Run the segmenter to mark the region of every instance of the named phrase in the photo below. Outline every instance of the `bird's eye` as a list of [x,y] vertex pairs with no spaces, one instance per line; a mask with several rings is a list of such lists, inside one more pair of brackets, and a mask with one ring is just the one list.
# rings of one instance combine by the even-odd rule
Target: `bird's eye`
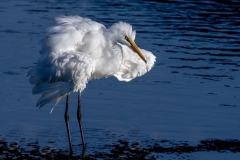
[[125,37],[126,41],[128,38],[126,35]]

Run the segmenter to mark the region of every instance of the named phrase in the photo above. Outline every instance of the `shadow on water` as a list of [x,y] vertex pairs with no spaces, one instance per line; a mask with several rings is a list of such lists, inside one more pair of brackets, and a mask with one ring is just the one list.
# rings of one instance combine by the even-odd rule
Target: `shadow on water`
[[[109,144],[99,147],[98,150],[92,153],[87,153],[83,152],[79,155],[74,154],[70,156],[68,150],[54,149],[48,146],[41,148],[38,141],[28,143],[27,146],[22,146],[17,142],[13,142],[9,143],[4,139],[0,139],[0,158],[3,159],[58,159],[106,159],[158,159],[160,154],[177,154],[179,155],[184,154],[188,154],[196,152],[204,152],[213,151],[222,153],[223,152],[231,152],[236,153],[240,152],[240,140],[234,139],[225,140],[217,139],[213,139],[201,140],[198,144],[194,145],[190,145],[185,141],[178,141],[180,142],[166,140],[154,141],[146,141],[142,143],[136,142],[131,143],[126,140],[118,140],[118,142],[113,144]],[[53,141],[48,143],[54,143]]]

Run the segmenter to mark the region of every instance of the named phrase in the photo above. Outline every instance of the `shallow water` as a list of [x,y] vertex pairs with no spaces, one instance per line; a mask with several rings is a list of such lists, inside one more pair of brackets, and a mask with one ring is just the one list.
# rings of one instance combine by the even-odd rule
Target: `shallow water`
[[[202,140],[211,138],[224,140],[231,139],[240,139],[240,105],[239,101],[240,95],[240,33],[239,26],[240,3],[236,1],[221,2],[216,0],[208,1],[134,1],[128,2],[124,0],[116,2],[108,1],[80,1],[76,2],[68,0],[34,1],[0,0],[0,7],[0,36],[1,60],[0,69],[1,82],[0,107],[0,139],[4,139],[8,142],[16,142],[28,149],[28,143],[38,141],[40,147],[48,146],[54,149],[68,150],[68,140],[63,116],[64,112],[64,100],[57,106],[51,114],[49,113],[54,103],[47,105],[40,109],[36,108],[35,105],[39,96],[32,96],[31,91],[32,87],[28,82],[27,72],[36,62],[39,57],[38,53],[41,47],[39,42],[46,34],[46,29],[52,25],[56,16],[63,15],[78,15],[89,18],[102,23],[108,27],[115,22],[120,21],[130,22],[137,31],[136,42],[142,48],[152,51],[157,58],[156,65],[149,73],[128,83],[120,82],[113,78],[90,81],[83,93],[82,101],[83,127],[88,150],[86,152],[90,154],[100,150],[101,146],[115,143],[120,139],[124,139],[130,142],[139,142],[164,140],[185,141],[189,144],[195,144]],[[80,153],[80,145],[81,141],[76,117],[77,103],[77,93],[70,95],[70,125],[74,151]],[[227,159],[225,154],[217,152],[212,153],[202,152],[200,153],[188,153],[189,159],[200,159],[207,157]],[[239,152],[226,154],[228,158],[239,156]],[[172,157],[159,153],[159,157],[168,159]]]

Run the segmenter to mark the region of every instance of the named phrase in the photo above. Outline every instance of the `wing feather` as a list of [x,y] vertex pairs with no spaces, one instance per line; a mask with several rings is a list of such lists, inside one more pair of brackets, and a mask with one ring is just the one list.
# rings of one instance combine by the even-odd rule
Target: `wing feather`
[[34,94],[43,94],[37,102],[37,106],[41,107],[46,104],[52,101],[60,99],[68,94],[73,91],[81,91],[85,88],[88,81],[91,77],[92,73],[95,69],[95,63],[91,57],[87,54],[75,51],[70,51],[66,52],[56,52],[58,53],[53,52],[49,54],[44,54],[39,60],[37,64],[34,68],[29,71],[30,79],[29,78],[30,83],[34,85],[32,92]]
[[41,54],[49,52],[63,51],[76,50],[76,49],[79,45],[83,45],[83,38],[90,32],[98,32],[102,33],[103,30],[106,30],[105,26],[101,24],[91,20],[87,18],[83,18],[79,16],[64,16],[56,18],[56,25],[50,28],[49,30],[49,34],[46,38],[42,40],[43,46],[41,51],[40,52]]

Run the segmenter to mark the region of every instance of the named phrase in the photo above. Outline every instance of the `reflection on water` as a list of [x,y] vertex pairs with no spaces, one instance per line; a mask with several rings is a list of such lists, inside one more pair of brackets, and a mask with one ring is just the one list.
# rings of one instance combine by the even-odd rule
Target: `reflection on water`
[[[118,139],[128,139],[129,143],[153,140],[188,141],[190,145],[209,138],[226,139],[240,139],[240,106],[239,102],[240,90],[239,80],[240,76],[240,35],[239,24],[240,2],[232,0],[226,1],[211,0],[195,1],[187,0],[167,1],[163,0],[127,1],[73,1],[67,0],[33,1],[1,0],[0,5],[0,12],[1,16],[0,23],[0,44],[1,52],[0,61],[1,91],[0,98],[1,102],[0,109],[0,135],[6,138],[5,142],[17,142],[19,144],[38,141],[37,146],[44,146],[52,141],[50,148],[68,150],[67,135],[63,118],[64,108],[64,101],[57,106],[52,114],[48,114],[54,104],[50,104],[39,110],[35,106],[38,97],[31,94],[31,87],[28,81],[27,72],[34,64],[39,56],[40,46],[39,42],[46,34],[46,29],[53,24],[54,17],[61,15],[78,15],[90,18],[102,23],[108,27],[118,21],[130,22],[137,31],[136,42],[142,48],[152,51],[157,58],[156,66],[147,74],[128,83],[120,82],[113,78],[91,81],[83,93],[83,127],[89,149],[87,154],[91,154],[100,148],[97,147],[116,143]],[[80,137],[77,125],[76,111],[77,107],[76,101],[77,95],[71,93],[70,102],[70,124],[74,146],[74,150],[79,150]],[[194,158],[203,156],[199,154]]]

